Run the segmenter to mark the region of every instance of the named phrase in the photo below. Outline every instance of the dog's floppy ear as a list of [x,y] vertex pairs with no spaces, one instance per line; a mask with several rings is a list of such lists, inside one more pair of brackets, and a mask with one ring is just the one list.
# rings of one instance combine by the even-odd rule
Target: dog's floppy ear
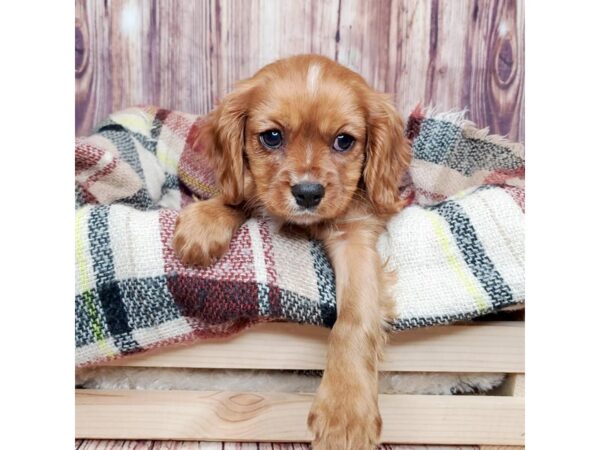
[[245,123],[249,99],[254,82],[250,79],[240,82],[232,92],[225,96],[216,109],[209,113],[200,126],[195,145],[200,145],[206,148],[207,156],[212,162],[215,173],[215,178],[221,191],[224,202],[231,205],[236,205],[242,202],[244,198],[244,159],[243,155],[245,131]]
[[403,175],[409,165],[411,157],[410,145],[404,135],[403,122],[387,95],[373,91],[368,94],[368,120],[366,162],[363,173],[363,177],[369,198],[377,211],[384,214],[397,212],[405,205],[399,196],[399,185]]

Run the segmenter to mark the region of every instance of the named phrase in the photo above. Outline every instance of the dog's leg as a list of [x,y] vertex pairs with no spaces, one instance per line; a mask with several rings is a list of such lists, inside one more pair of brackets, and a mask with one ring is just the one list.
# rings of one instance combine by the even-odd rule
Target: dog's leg
[[231,239],[236,230],[242,225],[246,218],[245,213],[240,209],[225,205],[220,197],[193,203],[185,207],[178,216],[173,237],[173,247],[177,255],[184,264],[195,264],[203,266],[209,266],[217,260],[227,251]]
[[384,273],[381,261],[375,246],[381,227],[378,219],[374,218],[359,223],[340,225],[325,238],[325,243],[336,273],[337,309],[337,320],[330,334],[326,368],[308,419],[309,428],[315,433],[313,450],[372,450],[379,441],[382,423],[378,407],[378,377],[377,366],[386,338],[386,320],[392,316],[392,303],[387,291],[388,275]]

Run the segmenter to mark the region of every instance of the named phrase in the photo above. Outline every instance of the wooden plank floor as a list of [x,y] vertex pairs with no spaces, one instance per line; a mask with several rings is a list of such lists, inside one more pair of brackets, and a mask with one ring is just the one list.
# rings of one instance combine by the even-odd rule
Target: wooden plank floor
[[[112,440],[77,440],[75,443],[75,450],[310,450],[309,444],[303,443],[235,443],[213,442],[173,441],[134,441]],[[525,447],[497,447],[451,446],[426,446],[404,445],[381,445],[378,450],[491,450],[519,450]]]

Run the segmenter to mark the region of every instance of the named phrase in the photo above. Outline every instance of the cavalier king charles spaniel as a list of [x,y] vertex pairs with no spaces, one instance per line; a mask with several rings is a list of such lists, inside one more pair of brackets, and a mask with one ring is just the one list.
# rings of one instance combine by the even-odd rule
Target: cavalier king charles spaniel
[[387,325],[393,316],[393,305],[388,290],[394,276],[387,272],[376,250],[376,242],[389,217],[401,210],[405,203],[400,199],[399,183],[410,162],[410,145],[404,136],[403,123],[388,96],[371,89],[360,75],[325,57],[314,55],[300,55],[277,61],[264,67],[249,79],[240,82],[202,122],[195,145],[202,145],[213,164],[220,194],[209,200],[192,203],[183,209],[177,221],[173,243],[177,255],[185,264],[210,265],[226,252],[232,236],[251,214],[267,215],[287,227],[299,230],[323,242],[336,274],[337,319],[330,333],[326,367],[308,418],[308,426],[314,434],[313,450],[371,450],[379,441],[382,423],[378,407],[378,364],[386,338]]

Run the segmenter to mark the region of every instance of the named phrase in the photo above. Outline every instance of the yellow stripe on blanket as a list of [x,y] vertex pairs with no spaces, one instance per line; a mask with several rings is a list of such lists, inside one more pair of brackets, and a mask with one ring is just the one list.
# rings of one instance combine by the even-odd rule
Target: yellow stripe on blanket
[[217,195],[220,191],[215,187],[204,183],[195,178],[187,173],[180,167],[178,173],[179,178],[186,184],[211,195]]
[[82,297],[85,308],[91,320],[92,331],[99,347],[106,356],[114,356],[116,353],[112,351],[105,341],[102,332],[98,313],[88,293],[93,287],[86,269],[88,266],[85,255],[83,230],[85,226],[85,216],[90,208],[82,208],[76,211],[75,240],[75,245],[76,265],[79,271],[79,278],[81,285]]
[[139,133],[147,137],[151,137],[151,132],[154,116],[141,109],[135,108],[131,108],[126,110],[117,112],[110,115],[110,118],[116,123],[133,132]]
[[169,173],[176,173],[178,167],[179,161],[179,157],[172,157],[170,150],[160,143],[157,145],[156,156],[158,160],[162,164],[164,168],[168,169]]
[[456,274],[458,278],[466,289],[473,299],[479,312],[483,312],[488,308],[488,304],[477,285],[474,281],[471,273],[464,269],[459,260],[456,254],[451,247],[451,237],[446,229],[444,220],[438,214],[428,211],[426,215],[431,222],[435,233],[439,239],[443,251],[449,265]]

